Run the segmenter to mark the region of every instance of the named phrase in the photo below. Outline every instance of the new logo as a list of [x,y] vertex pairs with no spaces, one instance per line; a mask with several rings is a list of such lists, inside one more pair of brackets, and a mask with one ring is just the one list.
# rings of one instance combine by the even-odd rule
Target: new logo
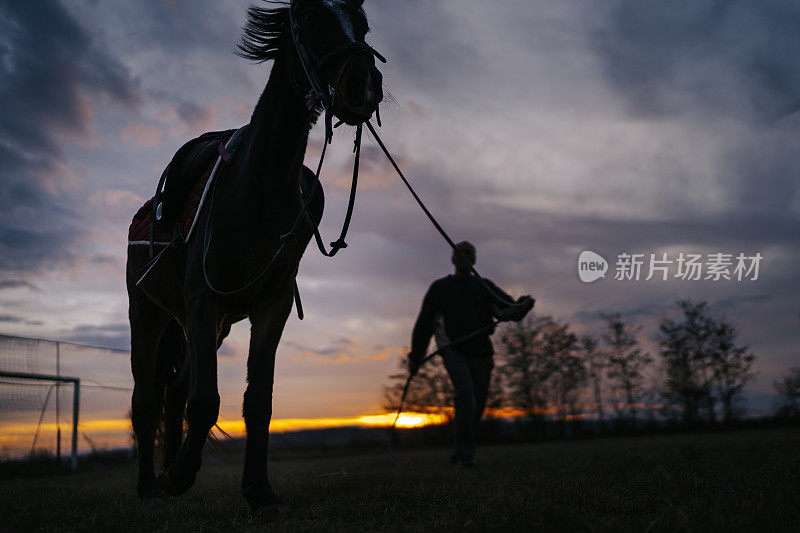
[[608,268],[608,263],[603,257],[596,253],[588,250],[581,252],[578,261],[578,273],[580,280],[586,283],[592,282],[600,278],[604,278]]

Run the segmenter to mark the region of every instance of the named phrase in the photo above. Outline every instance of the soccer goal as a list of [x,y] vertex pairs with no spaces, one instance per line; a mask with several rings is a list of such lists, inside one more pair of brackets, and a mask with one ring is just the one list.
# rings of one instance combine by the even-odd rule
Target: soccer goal
[[[36,373],[7,371],[0,370],[0,378],[5,378],[13,380],[19,383],[32,382],[48,382],[56,386],[63,384],[72,384],[73,388],[71,455],[70,464],[73,470],[77,470],[78,438],[78,423],[80,407],[80,379],[76,377],[40,374]],[[49,387],[42,413],[45,411],[52,387]],[[60,434],[59,436],[59,447],[60,445]]]

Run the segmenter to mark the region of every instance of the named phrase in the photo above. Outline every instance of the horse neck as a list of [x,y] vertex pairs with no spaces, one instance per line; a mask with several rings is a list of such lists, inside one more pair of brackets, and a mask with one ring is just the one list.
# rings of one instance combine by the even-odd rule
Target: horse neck
[[249,138],[245,145],[244,192],[247,198],[260,200],[270,206],[286,206],[288,200],[297,198],[300,172],[308,140],[311,115],[284,67],[284,61],[280,58],[275,61],[267,84],[251,117]]

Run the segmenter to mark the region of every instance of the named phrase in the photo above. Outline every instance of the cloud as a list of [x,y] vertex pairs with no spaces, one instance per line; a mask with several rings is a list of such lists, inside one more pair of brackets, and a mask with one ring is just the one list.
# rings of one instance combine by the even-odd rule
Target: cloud
[[131,141],[136,145],[140,147],[154,147],[159,145],[162,141],[164,137],[163,131],[159,127],[152,125],[148,125],[141,122],[132,122],[125,127],[122,132],[121,137],[123,141]]
[[35,291],[41,290],[38,287],[27,281],[18,279],[4,279],[0,281],[0,290],[10,290],[14,289],[23,288],[29,289]]
[[0,323],[20,324],[29,325],[42,325],[43,323],[37,320],[30,320],[14,315],[3,314],[5,315],[0,315]]
[[5,213],[0,223],[0,271],[18,271],[34,269],[74,256],[74,246],[83,232],[81,214],[73,208],[69,192],[73,192],[75,182],[65,154],[65,145],[69,142],[90,140],[93,136],[91,120],[97,101],[111,101],[132,109],[138,105],[137,85],[123,66],[104,51],[86,30],[57,2],[42,4],[11,2],[0,5],[0,98],[5,110],[0,116],[0,168],[4,169],[0,182],[0,212]]
[[59,339],[82,344],[118,350],[130,350],[130,326],[126,323],[114,323],[105,325],[83,324],[60,332]]
[[202,130],[208,128],[213,123],[216,112],[216,107],[206,107],[190,102],[182,102],[175,110],[178,117],[187,125],[191,128],[198,130]]
[[[791,213],[797,225],[797,198],[800,193],[796,178],[800,170],[797,154],[800,149],[800,57],[800,33],[796,22],[800,16],[800,4],[788,1],[763,2],[729,1],[690,2],[679,5],[653,4],[621,0],[609,11],[607,23],[593,33],[593,41],[607,80],[623,99],[630,113],[644,120],[678,122],[695,140],[697,154],[717,143],[715,182],[719,202],[725,209],[758,213]],[[661,180],[686,181],[667,168]]]
[[298,350],[282,356],[297,361],[309,361],[330,364],[357,363],[383,361],[403,353],[403,349],[399,347],[389,347],[378,344],[365,347],[362,343],[346,337],[336,337],[329,345],[322,348],[314,348],[290,341],[284,341],[282,345]]
[[686,3],[676,6],[622,0],[610,11],[609,24],[595,33],[596,48],[604,57],[609,80],[627,95],[633,110],[646,116],[664,116],[676,113],[690,113],[701,106],[704,113],[747,115],[754,119],[774,120],[800,110],[800,58],[795,52],[800,46],[800,35],[796,22],[800,16],[800,6],[790,1],[759,3],[720,0]]

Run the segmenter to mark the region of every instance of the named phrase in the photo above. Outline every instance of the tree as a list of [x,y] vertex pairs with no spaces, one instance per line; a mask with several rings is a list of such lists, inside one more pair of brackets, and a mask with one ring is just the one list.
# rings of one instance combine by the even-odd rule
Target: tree
[[711,393],[711,380],[708,373],[710,353],[709,342],[713,326],[707,302],[694,302],[690,300],[680,300],[675,304],[683,314],[683,320],[678,322],[668,318],[661,319],[659,342],[663,366],[666,377],[665,384],[665,398],[668,402],[680,404],[682,410],[684,422],[691,426],[698,420],[700,407],[703,402],[711,404],[710,415],[713,420],[713,397]]
[[541,434],[542,430],[543,414],[549,410],[554,412],[564,428],[569,414],[576,411],[580,390],[586,379],[586,370],[578,353],[578,340],[567,324],[560,324],[548,316],[542,317],[531,316],[527,321],[507,325],[499,337],[498,372],[501,377],[506,400],[513,407],[522,410]]
[[587,372],[582,360],[576,353],[579,347],[577,336],[569,330],[569,324],[561,324],[551,319],[546,322],[543,328],[542,341],[543,358],[547,369],[549,389],[550,393],[549,404],[555,411],[563,432],[568,415],[577,413],[577,404],[581,389],[587,378]]
[[756,356],[749,352],[748,346],[736,346],[736,340],[737,332],[734,326],[728,323],[724,319],[716,320],[712,333],[712,353],[711,362],[716,393],[723,407],[723,415],[726,422],[733,420],[736,415],[736,402],[747,382],[751,380],[756,374],[752,369]]
[[[637,418],[637,403],[640,399],[643,392],[644,377],[644,371],[653,359],[639,347],[639,342],[636,335],[640,328],[628,328],[619,314],[605,316],[608,329],[602,336],[606,349],[607,356],[606,365],[609,379],[615,391],[622,392],[631,420],[632,426],[636,428]],[[619,415],[622,409],[617,406]],[[615,405],[619,406],[619,401]]]
[[539,318],[532,314],[525,321],[509,323],[503,328],[499,337],[499,345],[497,371],[502,383],[506,399],[512,407],[522,410],[531,421],[539,421],[546,406],[546,398],[544,394],[544,383],[547,377],[546,371],[543,367],[543,355],[540,348],[542,330],[549,317]]
[[747,347],[736,345],[737,330],[723,317],[714,317],[708,302],[694,302],[690,300],[679,300],[676,304],[683,315],[680,322],[666,318],[661,321],[659,341],[666,379],[665,398],[682,406],[684,422],[692,425],[700,416],[700,408],[704,407],[709,420],[716,421],[715,403],[721,403],[725,420],[730,420],[736,416],[736,404],[744,387],[755,375],[752,367],[756,357]]
[[[452,385],[443,363],[440,357],[434,357],[419,369],[418,373],[410,383],[404,406],[405,411],[429,414],[444,415],[450,422],[453,417],[452,403],[453,391]],[[390,411],[396,411],[399,407],[403,390],[409,375],[406,357],[401,357],[398,367],[400,371],[390,376],[391,383],[384,387],[384,408]]]
[[598,340],[594,337],[590,335],[585,335],[581,337],[580,342],[583,352],[583,356],[587,366],[587,373],[591,388],[595,409],[601,429],[605,429],[605,423],[603,405],[603,378],[605,373],[607,362],[606,352],[598,349]]
[[788,373],[779,380],[774,381],[774,387],[779,396],[778,403],[777,415],[784,417],[796,417],[800,416],[800,367],[790,368]]

